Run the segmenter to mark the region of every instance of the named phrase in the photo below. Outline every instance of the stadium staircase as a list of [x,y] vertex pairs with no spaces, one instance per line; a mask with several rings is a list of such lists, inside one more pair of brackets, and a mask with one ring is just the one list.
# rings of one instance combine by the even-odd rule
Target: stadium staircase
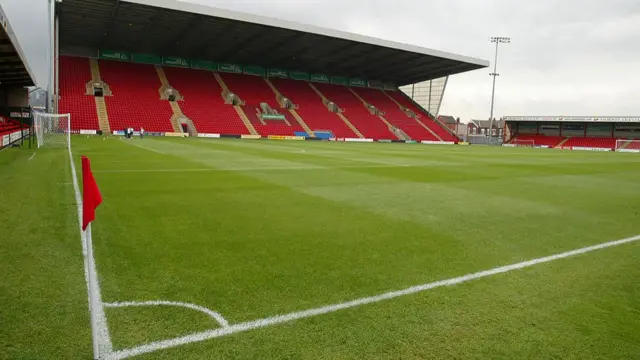
[[113,61],[99,60],[100,72],[105,82],[109,84],[113,96],[105,97],[106,107],[108,111],[111,129],[120,130],[130,127],[137,129],[143,128],[148,132],[174,132],[171,120],[173,113],[170,105],[159,97],[158,90],[162,85],[154,66],[150,65]]
[[438,129],[442,129],[444,130],[446,134],[450,135],[449,137],[454,139],[452,141],[456,142],[460,141],[460,139],[454,130],[450,128],[444,123],[443,123],[439,117],[433,117],[429,116],[430,119],[437,124],[438,128]]
[[415,114],[415,120],[424,126],[424,128],[432,132],[439,140],[444,141],[458,142],[459,141],[458,137],[454,135],[454,133],[443,124],[431,117],[427,111],[422,108],[400,91],[385,92],[386,94],[403,109],[406,109],[405,112]]
[[334,102],[330,100],[312,83],[308,82],[308,86],[320,97],[325,108],[328,111],[335,114],[358,138],[364,138],[364,135],[342,114],[343,110],[337,106]]
[[348,89],[362,104],[372,115],[376,116],[386,125],[388,129],[397,139],[404,140],[411,140],[411,138],[401,129],[391,124],[385,117],[386,113],[381,110],[371,103],[367,101],[357,93],[354,89],[349,87]]
[[101,129],[100,123],[98,117],[96,101],[89,95],[87,95],[87,82],[91,81],[92,77],[91,68],[89,59],[85,58],[65,56],[60,56],[59,64],[60,70],[60,88],[59,113],[71,113],[71,128],[72,132],[78,132],[81,130],[97,130]]
[[[310,137],[315,137],[315,133],[309,127],[300,115],[295,110],[298,106],[292,103],[290,104],[293,105],[288,108],[289,112],[294,118],[298,123]],[[285,101],[286,97],[283,96],[271,81],[266,77],[264,80],[274,93],[279,104],[281,108],[287,108]]]
[[431,128],[428,126],[422,121],[417,117],[413,119],[421,126],[421,127],[429,132],[435,139],[435,141],[445,141],[442,137]]
[[197,129],[193,121],[189,118],[183,113],[181,108],[177,101],[169,101],[170,105],[172,109],[173,113],[171,120],[174,128],[174,132],[184,134],[184,130],[182,124],[187,124],[187,132],[190,136],[197,137],[198,135]]
[[351,90],[357,93],[368,102],[372,104],[385,113],[385,119],[394,126],[405,132],[409,138],[419,141],[425,140],[430,141],[441,141],[441,139],[427,127],[419,121],[412,117],[412,113],[408,113],[402,110],[402,106],[393,99],[380,90],[367,88],[355,88]]
[[349,138],[362,137],[358,130],[345,119],[341,117],[339,113],[330,111],[327,106],[328,100],[310,84],[304,81],[300,81],[285,79],[271,78],[270,81],[284,97],[295,103],[297,107],[296,111],[314,133],[325,132],[330,132],[334,137],[345,138]]
[[394,139],[396,137],[382,120],[377,116],[371,113],[359,99],[345,86],[320,83],[313,85],[328,98],[340,105],[344,111],[341,115],[347,118],[351,124],[358,129],[361,134],[366,138],[377,139]]
[[[239,96],[244,103],[243,109],[258,133],[262,136],[275,135],[292,136],[297,132],[304,132],[305,130],[297,121],[292,123],[286,118],[286,114],[279,111],[281,108],[276,95],[273,90],[262,77],[258,76],[225,73],[221,73],[220,76],[226,84],[231,92]],[[273,119],[261,117],[266,114],[283,116],[283,119]]]
[[[182,124],[183,122],[189,124],[189,120],[184,114],[181,109],[178,101],[183,99],[179,92],[172,87],[168,79],[164,70],[160,65],[156,65],[155,68],[161,83],[161,87],[158,89],[160,97],[163,100],[169,101],[173,114],[171,118],[171,123],[173,127],[173,132],[178,133],[183,133]],[[191,136],[197,136],[197,132],[195,130],[190,130],[193,128],[193,124],[191,121],[191,126],[188,126],[189,130],[195,132]],[[169,98],[169,90],[175,96],[175,100],[171,101]]]
[[387,98],[397,105],[397,106],[400,110],[402,112],[407,116],[414,119],[417,117],[417,114],[404,106],[393,97],[389,95],[386,91],[382,90],[378,90],[380,91],[384,94],[386,98]]
[[419,119],[419,114],[408,108],[404,106],[397,100],[386,92],[382,90],[380,90],[383,94],[398,106],[401,112],[411,119],[420,127],[431,135],[431,139],[425,139],[431,141],[444,141],[440,136],[424,123]]
[[158,90],[161,99],[166,100],[170,100],[169,96],[172,95],[175,97],[175,101],[179,101],[184,100],[177,89],[173,88],[170,83],[166,75],[164,68],[159,65],[155,65],[155,69],[161,82],[161,86]]
[[556,145],[555,148],[562,148],[565,143],[569,140],[569,138],[565,138]]
[[111,132],[109,121],[108,113],[104,96],[111,96],[112,94],[108,84],[104,83],[102,80],[98,63],[96,59],[92,58],[90,60],[89,58],[91,75],[91,81],[87,85],[87,95],[94,95],[94,84],[100,84],[103,90],[103,96],[94,96],[95,103],[100,129],[105,134],[110,134]]
[[342,112],[337,112],[336,114],[351,130],[355,133],[357,137],[361,138],[365,138],[365,137],[350,121],[350,120],[343,115]]
[[168,67],[163,70],[169,82],[179,90],[183,99],[180,103],[180,108],[185,117],[190,120],[196,133],[217,134],[228,134],[243,135],[250,134],[250,132],[232,106],[226,104],[222,96],[223,89],[217,81],[212,72],[208,71],[173,67]]
[[[249,119],[241,106],[242,105],[233,105],[232,103],[234,109],[239,117],[240,118],[251,135],[260,135],[252,123]],[[227,104],[227,98],[231,92],[224,80],[219,73],[214,73],[214,76],[217,81],[222,89],[222,96]]]

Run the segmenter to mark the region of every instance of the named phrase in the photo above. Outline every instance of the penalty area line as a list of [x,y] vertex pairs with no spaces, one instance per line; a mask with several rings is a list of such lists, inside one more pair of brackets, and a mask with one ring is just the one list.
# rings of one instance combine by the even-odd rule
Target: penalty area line
[[154,342],[128,349],[112,352],[106,359],[113,360],[118,360],[170,348],[220,337],[246,331],[257,329],[334,312],[345,309],[352,308],[430,290],[441,287],[457,285],[469,281],[504,273],[583,254],[607,248],[634,242],[640,240],[640,234],[632,237],[573,250],[491,269],[415,286],[404,289],[349,301],[271,317],[235,324],[217,329],[201,332],[166,340]]

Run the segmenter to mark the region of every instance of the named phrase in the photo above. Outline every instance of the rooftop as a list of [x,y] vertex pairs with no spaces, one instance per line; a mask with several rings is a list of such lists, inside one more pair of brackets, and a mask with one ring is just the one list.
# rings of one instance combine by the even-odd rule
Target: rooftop
[[60,5],[60,43],[62,54],[81,49],[97,55],[97,49],[154,54],[167,56],[297,70],[392,83],[399,86],[487,67],[488,61],[350,33],[282,20],[172,0],[64,0]]

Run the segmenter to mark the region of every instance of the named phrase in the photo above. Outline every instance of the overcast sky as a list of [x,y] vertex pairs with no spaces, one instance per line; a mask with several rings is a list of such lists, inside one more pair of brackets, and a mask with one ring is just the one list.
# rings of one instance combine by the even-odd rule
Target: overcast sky
[[[510,36],[513,43],[500,47],[495,116],[514,115],[640,115],[640,0],[395,0],[391,1],[373,0],[188,0],[198,3],[322,26],[490,60],[493,66],[494,47],[489,42],[490,36]],[[46,83],[46,0],[2,0],[2,4],[36,74],[40,84]],[[471,118],[485,118],[489,116],[491,88],[490,69],[485,69],[450,77],[441,113],[459,116],[465,122]]]

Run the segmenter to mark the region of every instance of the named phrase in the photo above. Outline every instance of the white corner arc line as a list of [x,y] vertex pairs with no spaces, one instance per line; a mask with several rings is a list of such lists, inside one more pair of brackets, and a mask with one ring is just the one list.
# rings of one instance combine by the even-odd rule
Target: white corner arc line
[[205,307],[194,304],[189,303],[168,301],[158,300],[154,301],[132,302],[134,301],[124,302],[104,303],[104,306],[108,308],[138,307],[153,306],[170,306],[181,307],[190,309],[198,311],[206,314],[210,317],[217,321],[220,326],[224,328],[229,326],[228,321],[219,313],[211,310]]
[[341,310],[378,302],[425,291],[445,286],[452,286],[469,281],[525,268],[598,250],[634,242],[640,240],[640,235],[573,250],[557,254],[469,274],[457,277],[424,284],[368,297],[361,298],[346,302],[255,320],[236,324],[223,328],[196,333],[172,339],[154,342],[131,348],[113,352],[106,358],[110,360],[118,360],[173,347],[207,340],[232,334],[265,327],[334,312]]
[[104,354],[107,356],[111,353],[113,349],[102,300],[95,262],[96,261],[92,261],[93,266],[89,270],[87,255],[88,257],[87,244],[85,234],[81,227],[82,221],[82,207],[83,209],[82,197],[80,193],[75,165],[70,147],[68,149],[71,172],[78,214],[78,224],[80,233],[83,252],[83,256],[85,277],[87,284],[88,298],[92,297],[90,293],[89,278],[91,273],[92,278],[97,280],[95,286],[97,294],[98,304],[92,307],[89,299],[89,312],[95,312],[98,325],[98,344],[100,348],[100,354]]

